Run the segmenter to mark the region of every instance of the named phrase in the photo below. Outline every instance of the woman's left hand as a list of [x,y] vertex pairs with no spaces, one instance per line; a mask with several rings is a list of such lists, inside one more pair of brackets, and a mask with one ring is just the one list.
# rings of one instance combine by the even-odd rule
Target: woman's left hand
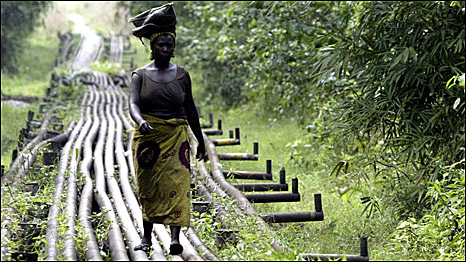
[[205,145],[203,144],[199,144],[197,148],[197,152],[196,157],[198,160],[199,161],[203,160],[206,152],[205,147]]

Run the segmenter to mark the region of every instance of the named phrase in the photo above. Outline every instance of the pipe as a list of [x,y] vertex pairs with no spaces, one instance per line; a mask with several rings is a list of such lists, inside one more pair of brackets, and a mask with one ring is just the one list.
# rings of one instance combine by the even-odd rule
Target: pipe
[[[221,135],[223,134],[222,125],[222,120],[218,120],[218,128],[216,129],[209,129],[201,130],[207,135]],[[210,115],[209,116],[210,118]]]
[[199,250],[200,250],[204,257],[205,258],[210,261],[217,261],[218,259],[211,251],[210,249],[205,246],[195,231],[192,227],[189,227],[188,230],[188,237],[193,246]]
[[272,175],[271,173],[243,171],[222,171],[222,175],[223,174],[225,178],[244,179],[267,180],[273,180]]
[[[130,255],[133,260],[148,260],[147,254],[143,250],[134,251],[134,247],[136,247],[139,241],[139,235],[134,227],[132,219],[129,214],[124,200],[123,199],[118,183],[115,178],[114,160],[115,150],[114,140],[121,138],[121,121],[118,127],[115,126],[115,120],[111,113],[116,114],[116,109],[115,98],[110,86],[108,84],[106,94],[108,103],[106,105],[106,111],[108,122],[108,126],[109,130],[106,143],[105,152],[105,166],[108,189],[111,192],[112,198],[116,212],[121,222],[123,228],[123,232],[127,239]],[[118,147],[117,152],[117,156],[120,166],[120,170],[122,173],[127,172],[126,160],[121,161],[121,157],[123,157],[121,148]],[[115,134],[120,135],[120,137],[116,136]]]
[[223,134],[223,130],[211,129],[204,129],[206,130],[201,130],[207,135],[221,135]]
[[284,202],[299,202],[300,200],[300,195],[298,191],[298,180],[299,179],[296,178],[292,179],[292,193],[282,193],[274,194],[276,193],[262,194],[250,194],[246,195],[247,198],[250,202],[259,203]]
[[[272,160],[266,160],[266,173],[262,172],[240,171],[222,171],[225,177],[226,178],[230,178],[232,177],[236,179],[245,179],[266,180],[273,180],[272,173]],[[284,171],[280,170],[280,183],[285,184],[284,177],[285,179]]]
[[[52,199],[52,203],[50,207],[48,215],[48,219],[45,238],[47,242],[47,256],[45,260],[53,261],[57,259],[58,249],[56,245],[57,241],[58,234],[56,228],[58,225],[58,221],[57,219],[60,215],[60,209],[58,205],[61,201],[62,197],[63,188],[65,181],[65,174],[68,169],[68,166],[71,148],[83,124],[84,120],[85,119],[81,118],[73,129],[70,136],[61,153],[60,163],[58,173],[55,179],[55,186]],[[68,130],[69,130],[73,127],[71,124]]]
[[84,105],[86,107],[86,122],[74,144],[70,161],[70,166],[68,174],[67,194],[65,212],[67,215],[67,224],[68,228],[64,236],[63,254],[66,260],[74,261],[78,260],[78,256],[76,248],[76,231],[75,227],[76,223],[75,221],[76,217],[77,201],[78,195],[76,182],[78,165],[82,154],[81,152],[83,141],[88,132],[92,123],[90,116],[91,112],[91,106],[90,106],[94,99],[94,95],[92,92],[89,101]]
[[80,199],[78,217],[79,221],[83,228],[83,232],[87,240],[85,250],[86,260],[97,261],[103,261],[102,257],[100,253],[100,250],[90,219],[92,211],[93,189],[94,189],[93,182],[90,174],[90,170],[92,162],[92,144],[96,137],[100,122],[97,111],[98,105],[101,100],[100,96],[93,87],[92,91],[96,97],[93,108],[93,123],[88,135],[83,146],[83,159],[80,166],[81,173],[85,178],[85,184],[80,195]]
[[238,184],[232,184],[232,186],[244,192],[259,191],[288,191],[288,184],[276,183],[242,183]]
[[266,222],[271,223],[297,222],[316,221],[324,221],[324,214],[322,210],[321,194],[314,194],[315,211],[305,212],[294,212],[272,213],[266,213],[260,214],[261,216]]
[[2,216],[1,227],[2,225],[1,232],[1,261],[6,261],[5,255],[8,253],[7,244],[8,243],[10,234],[8,228],[8,224],[12,223],[11,222],[11,218],[10,215],[12,215],[16,212],[14,208],[10,207],[7,207],[5,211],[5,216]]
[[109,230],[107,233],[107,238],[109,242],[111,257],[113,261],[128,261],[129,259],[126,252],[126,248],[118,222],[117,218],[113,209],[112,204],[106,193],[105,184],[105,173],[103,163],[103,154],[106,132],[107,134],[107,120],[104,113],[104,108],[103,104],[106,103],[104,96],[103,100],[99,107],[99,118],[102,119],[100,125],[98,140],[94,150],[94,161],[95,183],[96,189],[94,195],[101,211],[105,213],[104,221],[111,221]]
[[[18,155],[18,156],[10,166],[9,170],[5,174],[1,182],[2,187],[8,183],[12,180],[17,181],[21,174],[19,170],[27,152],[29,151],[36,145],[41,141],[42,141],[45,136],[47,132],[47,127],[50,121],[50,116],[48,113],[44,118],[38,135],[32,140],[27,144],[24,147]],[[1,197],[3,198],[3,193]]]
[[[141,211],[139,207],[139,203],[134,193],[130,183],[128,174],[129,172],[127,161],[126,159],[122,141],[122,136],[123,128],[121,119],[121,115],[117,114],[114,105],[113,110],[113,117],[115,121],[116,125],[115,148],[115,152],[116,158],[119,168],[118,174],[120,179],[120,186],[122,190],[130,212],[134,220],[136,220],[137,226],[141,229],[143,228],[142,215]],[[116,103],[115,96],[114,98],[115,92],[111,93]],[[114,91],[115,87],[113,87],[113,91]]]
[[[165,256],[162,247],[158,243],[156,236],[153,230],[152,237],[152,254],[150,258],[152,260],[161,261],[165,261],[167,260]],[[136,180],[132,154],[131,147],[133,132],[130,132],[130,136],[128,140],[127,148],[128,150],[126,154],[126,159],[128,162],[129,169],[129,173],[133,178],[134,185],[136,185]],[[139,211],[135,211],[132,215],[140,218],[141,219],[136,218],[136,220],[140,229],[144,229],[143,228],[138,221],[142,221],[142,214],[139,208]],[[125,128],[131,128],[128,130],[132,131],[134,123],[128,116],[124,117],[120,111],[120,116],[124,119],[130,120],[132,124],[131,126],[125,125]],[[121,89],[117,89],[124,101],[127,101],[127,95]],[[142,230],[140,230],[140,236],[142,236]],[[139,204],[136,205],[139,207]]]
[[[143,230],[142,221],[142,214],[140,209],[134,209],[134,206],[139,207],[139,203],[135,197],[134,192],[131,187],[132,198],[131,195],[125,196],[126,200],[129,201],[133,211],[131,214],[138,225],[140,229],[139,235],[142,236],[142,228]],[[151,260],[160,261],[167,261],[162,248],[159,244],[154,233],[152,233],[152,254],[150,258]],[[134,132],[130,132],[130,136],[127,147],[129,149],[125,155],[128,162],[129,169],[129,173],[133,178],[135,184],[136,184],[131,147],[131,144],[133,133]],[[123,171],[123,180],[120,173],[120,181],[125,185],[124,190],[129,191],[128,189],[129,179],[125,179]],[[124,166],[121,158],[121,143],[117,142],[119,150],[116,150],[120,156],[118,159]],[[126,94],[117,88],[117,92],[125,101],[125,96]],[[120,110],[119,115],[122,119],[128,118],[124,116]],[[125,128],[130,127],[131,130],[132,131],[132,127],[125,125]],[[118,120],[117,123],[118,126]]]
[[303,254],[303,258],[308,261],[313,260],[326,261],[333,260],[331,261],[339,260],[346,256],[346,261],[369,261],[369,257],[367,245],[367,237],[360,237],[360,255],[353,255],[331,254]]
[[259,215],[268,223],[279,223],[298,222],[319,221],[323,221],[324,215],[323,217],[323,212],[309,211],[305,211],[307,212],[291,212],[269,213],[263,213]]
[[245,153],[217,153],[217,155],[218,159],[223,160],[248,160],[257,161],[258,159],[258,142],[254,142],[253,147],[253,154]]
[[236,145],[240,145],[240,140],[238,139],[213,139],[212,142],[213,142],[215,146],[225,146]]
[[255,203],[264,203],[283,202],[299,202],[300,200],[300,194],[298,193],[267,193],[265,194],[247,194],[246,197],[250,202]]
[[[244,213],[250,215],[254,215],[258,217],[258,223],[272,236],[273,232],[263,219],[261,219],[258,213],[247,199],[242,192],[230,185],[225,179],[221,170],[219,166],[219,159],[216,151],[215,146],[209,139],[206,134],[203,134],[206,145],[206,149],[209,156],[212,175],[214,179],[226,193],[237,200],[237,204]],[[282,251],[285,249],[276,243],[271,243],[272,247],[277,251]]]
[[[166,251],[167,252],[169,252],[170,248],[171,238],[164,225],[160,224],[153,224],[153,232],[156,236],[159,241],[162,242],[162,249]],[[179,255],[172,255],[170,260],[173,261],[183,261],[183,258]],[[180,237],[182,233],[180,231]],[[154,241],[151,242],[154,243]]]
[[194,212],[198,212],[201,214],[207,212],[211,209],[212,205],[212,201],[192,201],[192,209]]
[[[209,113],[209,123],[205,124],[202,125],[201,128],[209,128],[213,127],[214,123],[213,125],[213,117],[212,113]],[[200,116],[200,111],[198,107],[198,112]]]
[[254,154],[244,153],[218,153],[218,158],[221,160],[246,160],[257,161],[258,159],[258,155]]

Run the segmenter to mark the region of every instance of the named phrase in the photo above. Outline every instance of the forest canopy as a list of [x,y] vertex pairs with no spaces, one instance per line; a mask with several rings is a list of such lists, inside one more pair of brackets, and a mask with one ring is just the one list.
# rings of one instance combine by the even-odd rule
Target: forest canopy
[[24,40],[40,23],[41,15],[47,11],[52,5],[52,1],[1,1],[1,62],[2,72],[11,73],[18,73],[18,56],[22,54],[22,50],[25,46],[25,42]]
[[[363,192],[362,203],[366,205],[365,213],[368,217],[378,213],[394,215],[400,219],[413,219],[423,233],[401,233],[396,237],[424,237],[425,245],[447,245],[458,233],[464,237],[464,197],[456,198],[464,193],[465,141],[465,2],[455,1],[268,1],[204,2],[174,2],[178,18],[177,31],[177,52],[187,67],[203,74],[200,85],[204,87],[203,101],[219,103],[228,108],[246,106],[262,114],[295,119],[308,131],[308,136],[296,141],[296,153],[293,157],[299,165],[312,167],[317,164],[306,145],[322,144],[329,163],[335,163],[332,174],[350,184],[358,186],[341,194],[350,195],[356,191]],[[162,1],[150,2],[134,1],[120,3],[131,15],[167,3]],[[447,232],[441,239],[426,237],[433,224],[442,225],[440,231]],[[460,245],[464,249],[464,239],[448,246]],[[427,215],[434,215],[427,223]],[[449,218],[441,217],[446,213],[450,214]]]

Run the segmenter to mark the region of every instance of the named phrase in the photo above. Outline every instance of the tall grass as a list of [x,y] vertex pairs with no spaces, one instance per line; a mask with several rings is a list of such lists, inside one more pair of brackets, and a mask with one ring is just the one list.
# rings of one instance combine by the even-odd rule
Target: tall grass
[[[27,48],[24,49],[19,62],[20,66],[18,75],[8,75],[2,73],[1,80],[1,88],[2,94],[10,96],[17,96],[34,97],[40,99],[46,96],[46,90],[50,81],[51,72],[55,64],[55,58],[58,52],[59,39],[55,33],[39,27],[29,38],[25,39]],[[1,163],[7,169],[11,163],[11,155],[17,144],[20,129],[26,127],[27,113],[30,110],[36,112],[38,111],[38,103],[33,101],[29,106],[21,108],[12,107],[7,104],[2,103],[1,110],[1,150]]]
[[12,151],[16,148],[19,134],[21,129],[26,127],[26,123],[28,112],[29,110],[33,111],[37,111],[38,107],[37,105],[30,105],[26,107],[20,108],[15,108],[5,104],[2,101],[1,112],[1,165],[4,165],[6,170],[8,169],[11,163],[12,158]]
[[[289,185],[291,191],[291,178],[298,178],[301,197],[301,202],[279,203],[263,203],[253,204],[258,213],[275,212],[314,211],[314,194],[318,193],[322,194],[322,202],[324,214],[324,221],[316,222],[282,223],[270,225],[278,234],[281,244],[286,247],[287,251],[295,254],[306,253],[337,254],[359,254],[359,237],[367,236],[371,260],[397,260],[412,259],[390,249],[388,237],[397,225],[392,217],[375,216],[368,220],[365,216],[361,216],[364,206],[357,197],[346,199],[337,192],[340,187],[337,177],[330,176],[332,167],[338,163],[329,163],[329,157],[322,153],[321,145],[306,145],[312,149],[315,164],[312,168],[302,165],[295,158],[295,144],[308,133],[293,119],[277,119],[257,112],[252,105],[225,111],[212,104],[202,106],[201,112],[206,118],[209,112],[213,112],[215,129],[218,119],[222,120],[223,136],[213,136],[209,138],[227,138],[229,131],[239,126],[241,145],[217,147],[217,153],[253,153],[253,142],[259,142],[259,161],[220,161],[224,170],[256,171],[265,172],[265,160],[272,159],[273,182],[279,182],[279,171],[283,166],[286,171],[286,181]],[[236,179],[229,179],[229,183],[254,183],[259,181]]]

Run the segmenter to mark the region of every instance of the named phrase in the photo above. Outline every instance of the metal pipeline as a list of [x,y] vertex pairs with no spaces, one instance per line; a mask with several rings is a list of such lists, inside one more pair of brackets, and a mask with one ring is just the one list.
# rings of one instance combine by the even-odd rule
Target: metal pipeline
[[10,233],[8,229],[8,225],[10,224],[11,220],[10,214],[11,215],[12,215],[16,212],[15,209],[11,207],[7,207],[5,211],[5,215],[2,216],[1,227],[2,225],[1,232],[1,261],[6,261],[5,255],[8,253],[7,244],[9,241]]
[[[17,183],[22,174],[30,167],[29,162],[32,166],[32,163],[29,161],[24,162],[28,154],[34,147],[36,145],[43,140],[47,133],[47,127],[50,121],[50,114],[46,114],[43,119],[41,127],[38,135],[27,144],[24,147],[10,166],[8,170],[4,175],[1,181],[1,185],[2,187],[8,183]],[[0,197],[3,199],[3,189]],[[33,157],[35,160],[35,153]]]
[[215,146],[227,146],[236,145],[240,145],[240,140],[238,139],[215,139],[211,141],[213,142]]
[[193,245],[196,248],[201,251],[201,252],[206,259],[210,261],[217,261],[218,259],[211,251],[211,250],[207,248],[196,233],[194,229],[191,227],[189,227],[188,230],[188,237],[190,241]]
[[66,260],[76,261],[78,258],[76,247],[76,231],[75,227],[76,223],[77,200],[78,196],[76,181],[79,161],[83,152],[81,152],[83,141],[89,130],[92,124],[91,113],[91,108],[94,98],[94,94],[90,92],[90,99],[85,103],[84,107],[86,107],[86,121],[80,132],[80,133],[73,146],[68,175],[67,186],[67,194],[65,212],[67,216],[67,225],[68,227],[64,237],[63,254]]
[[[272,160],[266,160],[266,172],[261,172],[241,171],[222,171],[223,175],[227,178],[244,179],[267,180],[273,180],[272,169]],[[280,171],[280,179],[282,175],[282,171]]]
[[300,200],[300,194],[298,193],[281,193],[273,194],[275,193],[271,193],[269,194],[247,194],[246,197],[251,203],[264,203],[285,202],[299,202]]
[[269,223],[279,223],[298,222],[319,221],[323,221],[323,212],[310,211],[306,211],[304,212],[289,212],[273,213],[269,213],[261,214],[261,216],[264,220],[265,221]]
[[110,222],[110,227],[107,233],[107,238],[109,242],[109,246],[112,260],[127,261],[129,260],[126,252],[126,248],[118,222],[111,202],[106,192],[105,183],[105,174],[103,162],[103,152],[105,144],[105,138],[107,131],[107,120],[104,111],[104,105],[106,102],[104,95],[102,102],[99,106],[99,118],[101,119],[98,140],[94,150],[94,161],[95,183],[96,190],[95,191],[94,196],[102,212],[105,212],[105,221]]
[[292,212],[270,213],[260,213],[261,217],[268,223],[277,223],[298,222],[319,221],[323,221],[324,217],[324,214],[322,210],[321,194],[314,194],[315,211],[298,212]]
[[137,183],[134,167],[133,157],[132,150],[132,143],[134,132],[131,132],[128,141],[126,154],[129,167],[129,171],[132,178],[134,187],[133,186],[133,191],[136,191]]
[[[206,134],[203,134],[206,145],[206,149],[209,156],[210,161],[211,171],[213,178],[221,187],[226,193],[237,200],[237,204],[244,213],[248,215],[253,215],[258,217],[258,223],[270,234],[268,235],[273,235],[273,232],[270,228],[265,222],[247,199],[242,192],[232,186],[226,181],[220,168],[218,167],[220,166],[219,159],[216,152],[215,146],[209,139]],[[283,247],[282,247],[275,242],[270,245],[277,251],[284,251]]]
[[158,242],[157,238],[153,231],[152,233],[151,231],[151,241],[153,245],[152,244],[153,251],[152,249],[152,254],[150,258],[150,260],[155,261],[167,261],[167,259],[164,254],[164,252],[162,248]]
[[83,159],[80,166],[80,172],[85,178],[85,184],[80,195],[80,198],[78,216],[79,221],[83,228],[84,235],[87,239],[85,251],[86,249],[86,260],[97,261],[103,261],[95,234],[90,219],[92,211],[92,205],[94,184],[90,174],[90,170],[92,162],[92,145],[97,135],[100,122],[98,115],[97,109],[101,99],[95,88],[91,88],[95,98],[93,108],[93,124],[85,141],[83,147]]
[[[143,222],[142,218],[142,214],[140,208],[129,179],[129,174],[134,168],[134,166],[131,170],[132,161],[129,162],[130,158],[132,160],[131,154],[128,153],[132,152],[130,151],[126,153],[123,146],[122,139],[122,133],[123,131],[122,123],[125,123],[124,119],[129,124],[127,120],[122,111],[122,95],[119,88],[112,85],[108,85],[112,90],[112,96],[115,95],[118,97],[118,106],[119,110],[118,115],[115,111],[115,106],[113,112],[113,116],[115,120],[117,128],[116,127],[117,133],[115,141],[115,148],[116,157],[119,167],[119,171],[120,185],[123,191],[124,196],[133,219],[136,223],[139,229],[139,236],[142,236]],[[154,248],[153,255],[157,256],[156,252],[160,251],[159,256],[165,258],[161,249],[157,242],[153,244]],[[125,129],[131,126],[123,125]],[[128,160],[126,157],[129,154]]]
[[217,153],[217,156],[219,160],[246,160],[257,161],[258,159],[258,142],[254,142],[253,154],[245,153]]
[[[58,254],[58,249],[56,245],[57,241],[58,234],[56,228],[58,226],[58,222],[57,218],[60,216],[60,210],[59,203],[61,202],[63,189],[65,180],[65,174],[68,169],[68,166],[71,148],[73,145],[75,140],[78,135],[81,128],[85,119],[81,118],[73,129],[69,138],[67,142],[63,148],[61,154],[59,168],[58,173],[55,179],[55,186],[52,199],[52,203],[50,207],[48,215],[48,219],[45,238],[47,242],[47,255],[46,260],[52,261],[57,259],[55,258]],[[72,127],[71,124],[69,129]]]
[[360,237],[360,255],[356,255],[330,254],[303,254],[303,258],[306,260],[311,261],[328,261],[333,260],[331,261],[342,260],[344,256],[345,257],[347,262],[348,261],[369,261],[369,257],[367,245],[367,237]]
[[[45,238],[47,242],[47,255],[46,260],[56,260],[58,253],[58,249],[56,245],[58,236],[57,230],[58,222],[57,217],[61,216],[60,215],[60,210],[59,203],[61,202],[63,189],[65,181],[65,173],[67,172],[70,159],[70,152],[75,140],[79,133],[84,123],[84,119],[82,116],[74,128],[71,124],[67,132],[70,132],[72,127],[73,129],[67,142],[63,148],[61,153],[60,162],[58,173],[55,179],[55,186],[51,205],[49,211],[48,215],[48,219]],[[81,105],[82,110],[87,101],[88,93],[85,93]]]
[[119,98],[118,105],[118,112],[121,120],[126,131],[129,131],[133,129],[134,125],[134,122],[133,124],[131,120],[130,122],[127,117],[126,115],[125,117],[123,105],[127,105],[128,104],[125,97],[126,97],[123,91],[119,87],[115,87],[116,92],[118,95],[118,100]]
[[255,191],[255,192],[262,191],[288,191],[288,184],[274,183],[240,183],[238,184],[232,184],[234,187],[244,192],[248,192]]
[[[240,130],[239,128],[235,128],[235,138],[233,138],[233,132],[234,131],[230,130],[230,138],[228,139],[214,139],[210,140],[214,143],[215,146],[225,146],[236,145],[240,145]],[[210,117],[213,114],[209,114]]]
[[[129,209],[131,215],[136,222],[139,229],[141,230],[143,228],[142,217],[141,211],[139,207],[139,204],[136,198],[130,183],[128,174],[129,172],[122,141],[122,133],[123,131],[122,122],[120,118],[122,116],[116,113],[115,106],[113,106],[113,117],[115,121],[116,125],[115,148],[115,154],[119,169],[118,171],[118,175],[120,179],[120,186],[122,190]],[[107,87],[113,89],[111,93],[114,101],[115,101],[115,95],[114,91],[115,87],[111,86]],[[139,235],[142,236],[142,234]]]
[[[201,128],[209,128],[213,127],[214,123],[213,122],[213,114],[211,113],[209,113],[209,123],[205,124],[203,124],[202,123]],[[199,117],[201,118],[203,117],[201,113],[200,112],[200,108],[198,107],[196,107]]]
[[207,135],[221,135],[223,134],[222,125],[222,120],[218,120],[218,128],[216,129],[206,129],[202,130],[203,133]]
[[250,202],[259,203],[283,202],[299,202],[300,200],[300,195],[298,191],[298,180],[299,179],[296,178],[292,179],[292,193],[277,193],[255,194],[249,194],[245,195]]
[[218,153],[218,156],[219,160],[238,160],[236,161],[242,160],[257,161],[258,159],[258,155],[246,153]]
[[[133,260],[148,260],[147,254],[143,250],[134,251],[134,247],[136,247],[140,240],[139,235],[134,226],[132,219],[129,214],[125,201],[123,199],[118,183],[115,178],[114,160],[115,148],[114,143],[115,139],[121,139],[121,123],[120,121],[119,132],[115,132],[119,129],[115,126],[115,120],[112,115],[116,113],[116,105],[112,95],[112,86],[107,85],[106,95],[107,97],[106,112],[109,130],[106,143],[105,152],[105,166],[108,189],[111,194],[115,209],[120,221],[124,234],[126,237],[130,255]],[[122,153],[121,147],[116,156],[120,163],[119,170],[121,172],[127,172],[126,160],[121,161]],[[120,135],[120,137],[116,136],[115,134]]]
[[[183,253],[179,256],[172,256],[176,259],[181,259],[182,256],[186,260],[193,260],[200,261],[204,259],[200,256],[192,245],[183,233],[180,233],[180,241],[184,248]],[[161,238],[161,236],[168,236],[168,238],[164,237],[160,241],[166,241],[171,242],[169,235],[165,228],[157,227],[156,228],[154,224],[154,231],[158,233],[156,233],[157,237]],[[140,219],[141,223],[140,228],[142,228],[142,215],[139,208],[138,211],[134,210],[135,214],[139,213],[141,214]],[[130,185],[129,180],[126,180],[128,193],[130,188],[128,188]],[[161,252],[156,256],[159,257],[163,256],[163,252],[164,251],[160,250]],[[132,158],[132,154],[130,150],[126,152],[131,153],[128,157],[128,160]],[[153,247],[157,246],[157,241],[152,241]],[[123,154],[122,147],[122,143],[119,151]],[[164,247],[165,250],[169,250],[169,245]],[[158,251],[159,249],[155,247],[153,253],[154,255],[154,251]],[[134,192],[132,190],[131,192],[134,196]],[[134,176],[134,168],[132,173]],[[135,197],[134,197],[134,201],[137,201]],[[132,161],[127,161],[130,162],[132,165]],[[131,143],[128,147],[130,148]],[[135,205],[138,206],[140,205]]]
[[[202,182],[203,178],[210,184],[215,183],[210,176],[205,166],[204,161],[198,161],[197,164],[199,171],[197,173],[195,169],[192,169],[194,179],[194,183],[198,186],[197,194],[212,205],[217,211],[215,214],[215,219],[228,228],[230,226],[224,222],[224,218],[227,214],[226,210],[220,205],[219,201],[215,200],[209,191]],[[209,260],[217,260],[217,257],[211,252],[209,248],[205,246],[198,236],[193,228],[189,227],[187,236],[190,241],[197,249],[201,251],[204,257]],[[194,150],[191,150],[191,158],[195,159],[196,152],[197,150],[198,142],[191,130],[190,130],[189,134],[191,139],[191,146]],[[215,185],[215,192],[220,196],[228,196],[222,189]],[[237,211],[235,207],[232,207],[233,210]]]

